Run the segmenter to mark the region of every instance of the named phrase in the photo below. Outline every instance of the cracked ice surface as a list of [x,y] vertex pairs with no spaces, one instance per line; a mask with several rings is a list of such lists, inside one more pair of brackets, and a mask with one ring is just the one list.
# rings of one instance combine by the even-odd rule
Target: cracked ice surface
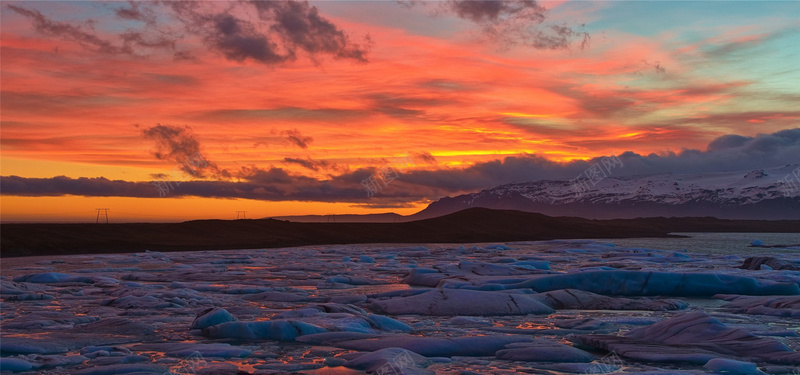
[[521,372],[545,374],[626,373],[649,374],[700,374],[712,371],[735,373],[800,374],[799,298],[800,256],[796,252],[752,254],[777,258],[786,269],[741,269],[746,257],[618,247],[608,243],[583,240],[454,245],[337,245],[279,249],[58,256],[3,259],[0,281],[2,329],[0,369],[14,373],[81,374],[290,374],[509,374]]

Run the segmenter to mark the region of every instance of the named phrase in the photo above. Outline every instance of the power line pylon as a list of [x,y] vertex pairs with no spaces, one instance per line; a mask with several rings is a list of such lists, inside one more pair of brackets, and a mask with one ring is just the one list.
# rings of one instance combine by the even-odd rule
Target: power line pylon
[[236,220],[242,219],[246,219],[246,212],[248,211],[237,211],[236,210],[237,214]]
[[107,208],[98,208],[97,207],[96,212],[97,210],[96,223],[100,223],[100,219],[102,215],[105,219],[105,223],[108,224],[109,222],[108,213],[109,209]]

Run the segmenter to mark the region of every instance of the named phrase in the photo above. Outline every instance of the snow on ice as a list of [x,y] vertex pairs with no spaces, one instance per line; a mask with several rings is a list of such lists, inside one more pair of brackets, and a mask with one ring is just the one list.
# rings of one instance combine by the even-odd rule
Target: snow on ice
[[800,275],[798,254],[759,246],[750,257],[634,248],[587,240],[411,246],[385,245],[333,245],[283,249],[57,256],[11,267],[5,261],[0,279],[1,313],[0,368],[3,373],[36,374],[281,374],[371,373],[378,374],[511,374],[516,372],[564,374],[613,373],[660,374],[799,374],[800,358]]

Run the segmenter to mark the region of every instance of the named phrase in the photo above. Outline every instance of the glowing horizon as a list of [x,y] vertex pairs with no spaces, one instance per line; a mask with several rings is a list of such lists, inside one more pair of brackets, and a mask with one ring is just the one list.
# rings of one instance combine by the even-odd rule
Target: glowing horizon
[[[638,157],[675,158],[673,172],[680,173],[685,165],[708,162],[708,169],[744,166],[743,158],[765,167],[782,161],[783,149],[757,157],[718,156],[720,140],[735,136],[752,141],[800,126],[798,54],[800,3],[772,2],[697,3],[549,1],[534,3],[508,1],[463,3],[455,0],[407,5],[385,1],[287,2],[208,2],[193,8],[174,3],[134,2],[4,2],[1,16],[0,131],[2,177],[18,176],[19,185],[7,185],[0,199],[2,221],[67,221],[93,218],[95,206],[111,208],[111,216],[126,221],[228,218],[241,208],[261,217],[311,214],[396,212],[409,215],[440,197],[488,188],[515,180],[570,177],[585,161],[632,151]],[[200,155],[207,164],[162,198],[142,187],[178,169],[190,155]],[[413,160],[407,172],[370,198],[359,182],[403,155]],[[303,28],[280,22],[289,13]]]

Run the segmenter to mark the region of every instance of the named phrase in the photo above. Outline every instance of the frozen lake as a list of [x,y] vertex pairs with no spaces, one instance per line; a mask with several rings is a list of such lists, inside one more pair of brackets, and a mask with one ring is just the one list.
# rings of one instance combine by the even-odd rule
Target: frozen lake
[[[0,367],[6,372],[59,374],[290,374],[511,374],[520,372],[538,374],[633,373],[642,374],[700,374],[718,370],[741,373],[800,374],[800,270],[800,250],[747,247],[756,238],[769,245],[798,243],[799,234],[690,234],[693,238],[521,242],[484,244],[354,245],[309,246],[300,248],[6,258],[2,260],[2,330]],[[747,261],[755,269],[739,269],[750,256],[764,257]]]

